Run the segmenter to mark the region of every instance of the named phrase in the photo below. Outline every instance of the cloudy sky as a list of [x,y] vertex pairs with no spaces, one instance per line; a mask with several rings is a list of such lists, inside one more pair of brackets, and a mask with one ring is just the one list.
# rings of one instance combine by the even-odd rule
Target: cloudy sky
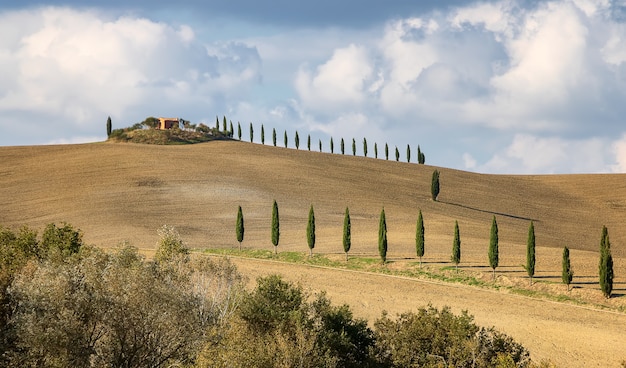
[[372,145],[398,147],[404,162],[408,144],[414,156],[418,143],[426,155],[427,163],[477,172],[514,174],[626,172],[626,1],[584,0],[470,2],[455,0],[399,0],[386,2],[366,0],[271,1],[135,1],[49,1],[23,0],[0,5],[0,145],[79,143],[106,139],[105,120],[111,115],[114,127],[127,127],[149,116],[170,116],[213,125],[216,115],[241,123],[246,139],[249,123],[282,132],[321,139],[327,151],[329,139],[361,142],[366,137],[372,153]]

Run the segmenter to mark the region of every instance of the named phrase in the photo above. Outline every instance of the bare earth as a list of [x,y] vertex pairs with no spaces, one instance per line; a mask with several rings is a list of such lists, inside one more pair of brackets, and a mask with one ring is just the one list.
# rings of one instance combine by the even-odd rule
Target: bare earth
[[464,286],[382,275],[281,263],[269,261],[232,258],[241,272],[249,277],[252,286],[256,277],[272,274],[280,274],[287,280],[299,283],[311,292],[325,290],[335,304],[349,304],[356,316],[365,318],[372,322],[385,310],[392,315],[413,310],[431,303],[435,307],[450,306],[455,313],[466,310],[475,317],[476,323],[482,326],[493,326],[511,336],[530,350],[533,361],[549,360],[561,367],[619,367],[621,360],[626,359],[626,314],[595,310],[582,307]]
[[[25,224],[40,231],[49,222],[68,222],[84,231],[86,243],[114,249],[124,241],[143,249],[153,249],[158,237],[156,230],[164,224],[174,225],[191,249],[235,247],[235,223],[237,206],[242,206],[245,220],[245,248],[270,249],[271,204],[276,199],[280,209],[280,251],[307,252],[305,233],[309,206],[314,205],[316,218],[316,252],[331,257],[342,257],[341,241],[344,210],[349,206],[352,222],[352,255],[376,258],[379,214],[384,206],[387,220],[389,245],[387,267],[415,268],[415,229],[419,209],[423,212],[426,231],[425,266],[437,271],[449,267],[454,223],[459,222],[462,245],[461,271],[483,281],[492,279],[486,258],[491,220],[495,214],[499,225],[500,251],[497,285],[525,288],[528,283],[523,267],[529,221],[534,221],[537,243],[536,283],[529,290],[570,296],[592,305],[602,305],[614,311],[626,308],[626,175],[555,175],[533,176],[485,175],[441,168],[441,193],[438,203],[430,200],[430,184],[433,166],[346,155],[311,152],[229,140],[184,146],[159,146],[107,143],[22,147],[0,147],[0,225],[16,229]],[[564,367],[616,367],[626,356],[626,313],[593,310],[471,287],[266,262],[237,260],[238,267],[253,278],[262,273],[279,273],[314,290],[326,290],[334,302],[350,304],[356,314],[374,321],[383,309],[395,314],[431,303],[437,306],[449,305],[456,311],[467,309],[480,325],[497,327],[528,347],[536,360],[550,359]],[[608,300],[602,297],[598,285],[598,249],[602,225],[608,226],[615,265],[614,297]],[[562,246],[569,246],[574,275],[573,290],[568,294],[560,283]]]

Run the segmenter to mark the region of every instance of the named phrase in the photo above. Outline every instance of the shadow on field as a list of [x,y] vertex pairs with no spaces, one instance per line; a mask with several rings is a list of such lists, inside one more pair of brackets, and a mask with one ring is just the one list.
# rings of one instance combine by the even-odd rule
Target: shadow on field
[[529,221],[540,222],[539,220],[526,217],[509,214],[481,209],[465,205],[450,202],[442,201],[438,201],[441,203],[459,207],[467,209],[484,213],[506,217],[514,219],[523,220]]

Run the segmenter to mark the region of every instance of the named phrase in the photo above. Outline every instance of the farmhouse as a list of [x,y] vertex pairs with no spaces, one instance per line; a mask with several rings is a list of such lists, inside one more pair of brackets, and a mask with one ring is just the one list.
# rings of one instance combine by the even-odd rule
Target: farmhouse
[[180,122],[181,124],[182,119],[176,118],[166,118],[160,117],[159,119],[158,117],[159,123],[159,124],[157,128],[158,129],[162,130],[171,129],[176,126],[176,127],[180,127]]

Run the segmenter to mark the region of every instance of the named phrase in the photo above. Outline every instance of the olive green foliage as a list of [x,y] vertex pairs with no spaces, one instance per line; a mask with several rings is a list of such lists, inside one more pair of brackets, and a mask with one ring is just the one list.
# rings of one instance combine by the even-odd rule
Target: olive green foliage
[[612,293],[613,287],[614,272],[613,269],[613,261],[611,251],[611,246],[608,233],[606,226],[603,226],[600,245],[599,281],[600,287],[603,294],[606,298],[610,298]]
[[276,200],[274,200],[273,205],[272,212],[271,235],[271,240],[274,247],[275,253],[277,253],[277,248],[279,244],[280,233],[279,216],[278,206]]
[[455,264],[456,269],[458,272],[458,264],[460,263],[461,259],[461,242],[459,228],[458,221],[455,221],[454,235],[453,242],[451,261]]
[[309,213],[306,233],[307,239],[307,244],[310,252],[310,256],[312,256],[312,253],[315,246],[315,242],[316,238],[315,233],[315,217],[314,212],[313,205],[311,205]]
[[464,312],[459,316],[454,315],[447,306],[440,310],[430,306],[426,308],[421,308],[415,313],[403,313],[393,320],[385,314],[375,322],[376,353],[381,366],[392,367],[495,367],[499,359],[506,357],[514,363],[513,367],[526,367],[530,362],[528,351],[509,337],[492,329],[480,328],[473,323],[473,318]]
[[367,157],[368,151],[367,145],[367,141],[366,138],[363,138],[363,152],[365,157]]
[[434,170],[432,175],[431,184],[431,197],[433,201],[437,201],[440,191],[440,174],[438,170]]
[[344,251],[346,255],[346,262],[348,259],[348,253],[351,247],[351,223],[349,209],[350,208],[346,207],[344,218],[343,229],[343,237],[342,242]]
[[47,225],[42,235],[40,247],[43,250],[47,251],[51,257],[65,257],[78,252],[83,245],[83,235],[82,231],[73,228],[72,225],[65,223],[60,227],[53,223]]
[[239,243],[239,248],[241,251],[241,244],[244,239],[244,234],[245,230],[244,225],[244,219],[242,210],[241,206],[238,206],[238,209],[236,221],[236,236],[237,240]]
[[176,229],[173,227],[168,225],[164,225],[159,229],[157,231],[159,238],[157,245],[157,249],[154,258],[156,262],[161,263],[169,262],[181,258],[186,259],[189,254],[189,250],[184,243]]
[[420,269],[422,265],[422,258],[425,252],[425,231],[423,217],[421,209],[419,212],[416,228],[416,254],[420,260]]
[[536,263],[535,254],[535,249],[536,243],[535,237],[534,224],[532,220],[529,226],[527,245],[527,251],[526,264],[525,268],[529,277],[530,286],[532,283],[535,270],[535,261]]
[[569,249],[566,245],[563,250],[562,259],[562,281],[566,286],[568,292],[570,289],[570,285],[572,281],[573,277],[573,272],[571,266],[569,251]]
[[107,133],[107,137],[109,137],[111,136],[112,128],[112,122],[110,116],[107,118],[106,127]]
[[495,280],[495,271],[499,264],[499,252],[498,241],[499,243],[498,234],[498,227],[495,215],[494,214],[492,222],[490,233],[490,242],[489,246],[488,251],[489,264],[493,271],[493,277]]
[[385,213],[384,208],[383,208],[380,215],[379,226],[378,248],[380,257],[383,264],[386,262],[387,256],[387,250],[388,246],[387,239],[387,229]]

